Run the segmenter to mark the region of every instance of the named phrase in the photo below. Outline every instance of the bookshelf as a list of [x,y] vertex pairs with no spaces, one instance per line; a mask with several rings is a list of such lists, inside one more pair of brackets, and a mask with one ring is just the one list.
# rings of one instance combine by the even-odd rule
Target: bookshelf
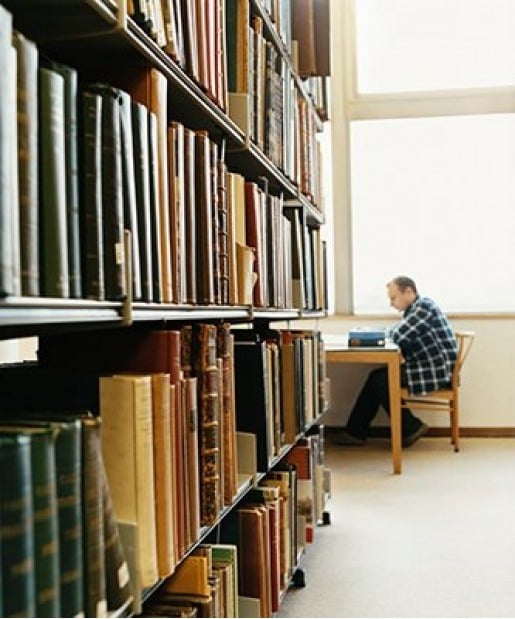
[[[15,579],[1,538],[0,615],[59,616],[84,612],[89,616],[126,616],[183,604],[215,617],[252,612],[269,617],[291,583],[298,582],[296,468],[286,461],[304,439],[313,444],[312,467],[321,450],[311,432],[324,414],[324,349],[316,331],[273,330],[270,323],[326,316],[324,240],[317,137],[323,118],[307,81],[298,75],[291,53],[290,3],[232,0],[66,0],[0,0],[0,239],[0,339],[38,337],[38,362],[0,365],[0,446],[20,464],[10,492],[26,501],[23,514],[9,513],[0,487],[1,516],[24,519],[23,558],[37,566]],[[61,534],[61,521],[80,523],[72,568],[64,566],[63,540],[53,539],[54,580],[41,591],[36,568],[40,564],[31,480],[38,467],[34,455],[43,426],[55,436],[45,448],[50,495],[59,503],[59,477],[75,465],[74,503],[88,512],[67,514],[54,506],[51,525]],[[235,531],[240,510],[247,512],[249,527],[284,527],[275,540],[273,582],[262,570],[257,602],[239,574],[244,592],[238,600],[238,562],[245,562]],[[193,564],[209,570],[208,599],[185,599],[176,582]],[[263,402],[255,411],[261,422],[250,428],[244,423],[250,377],[247,356],[260,377]],[[246,46],[230,57],[231,10],[244,11]],[[288,436],[283,428],[283,402],[291,391],[304,393],[300,401],[290,401]],[[245,90],[230,90],[230,73],[245,70]],[[76,571],[74,592],[62,592],[66,569]],[[290,557],[279,556],[279,539],[290,547]],[[288,379],[283,364],[287,346],[291,373]],[[262,556],[271,561],[266,541]]]

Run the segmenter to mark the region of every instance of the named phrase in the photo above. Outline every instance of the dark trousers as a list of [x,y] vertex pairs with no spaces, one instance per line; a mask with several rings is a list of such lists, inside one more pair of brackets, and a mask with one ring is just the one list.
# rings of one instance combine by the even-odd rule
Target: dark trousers
[[[372,421],[378,412],[381,405],[389,416],[389,403],[388,374],[386,366],[371,371],[354,405],[346,425],[346,430],[355,437],[362,439],[366,438]],[[406,437],[410,435],[420,427],[421,421],[411,413],[409,409],[403,407],[401,416],[402,420],[402,436]],[[405,369],[401,365],[401,387],[407,386],[407,381]]]

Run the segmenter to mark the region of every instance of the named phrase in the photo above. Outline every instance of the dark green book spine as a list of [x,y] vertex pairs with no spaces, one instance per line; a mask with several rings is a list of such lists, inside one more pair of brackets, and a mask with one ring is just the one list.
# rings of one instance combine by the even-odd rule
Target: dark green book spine
[[85,91],[80,94],[80,110],[79,117],[80,123],[79,162],[80,227],[81,235],[81,267],[83,291],[84,296],[89,299],[100,300],[105,300],[105,286],[103,266],[102,176],[101,169],[102,161],[101,138],[102,98],[99,94]]
[[24,296],[39,296],[39,226],[38,203],[39,199],[38,176],[38,50],[36,44],[17,32],[13,34],[13,43],[17,50],[18,57],[17,72],[17,107],[19,196],[20,228],[21,277],[21,291]]
[[0,534],[3,612],[4,617],[36,617],[34,558],[34,537],[31,462],[31,437],[18,434],[0,434]]
[[36,594],[36,617],[61,617],[60,608],[59,571],[58,514],[57,507],[55,445],[55,436],[52,429],[39,428],[31,434],[32,444],[31,460],[32,468],[32,488],[33,494]]

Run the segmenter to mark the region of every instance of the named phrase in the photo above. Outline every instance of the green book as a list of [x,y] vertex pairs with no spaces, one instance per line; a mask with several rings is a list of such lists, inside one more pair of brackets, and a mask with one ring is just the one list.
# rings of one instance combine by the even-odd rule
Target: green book
[[13,421],[5,422],[1,420],[0,425],[0,434],[25,434],[31,437],[32,494],[33,506],[36,617],[60,617],[59,564],[59,543],[57,497],[57,484],[55,454],[56,433],[50,425],[36,427]]
[[34,557],[34,529],[33,520],[34,514],[32,488],[31,459],[31,437],[21,433],[0,433],[0,546],[2,550],[1,560],[3,616],[8,617],[18,616],[36,617]]
[[17,106],[19,213],[21,276],[21,293],[25,296],[39,296],[39,221],[38,204],[39,198],[38,175],[38,50],[36,44],[17,32],[13,32],[13,44],[17,51]]
[[66,224],[68,248],[68,265],[70,298],[82,298],[82,288],[80,264],[79,200],[78,179],[78,75],[75,69],[67,65],[51,61],[47,66],[64,78],[64,136],[65,158],[66,206]]
[[87,91],[82,91],[79,100],[79,120],[80,124],[79,137],[79,163],[80,226],[81,240],[81,268],[83,291],[85,298],[97,300],[105,300],[105,283],[103,265],[103,251],[104,245],[103,234],[102,195],[102,135],[101,131],[102,113],[102,97],[98,94]]
[[65,85],[63,77],[55,71],[41,67],[39,71],[40,105],[39,109],[40,117],[40,195],[40,261],[43,296],[63,298],[69,298],[69,278],[66,201],[65,154]]
[[3,413],[0,424],[20,424],[46,429],[52,433],[54,444],[57,510],[58,514],[58,537],[57,546],[58,550],[59,600],[60,615],[48,613],[38,616],[51,616],[74,617],[84,613],[83,572],[82,498],[81,483],[81,425],[79,420],[62,418],[54,419],[55,412],[20,412],[14,420],[11,415],[8,420]]

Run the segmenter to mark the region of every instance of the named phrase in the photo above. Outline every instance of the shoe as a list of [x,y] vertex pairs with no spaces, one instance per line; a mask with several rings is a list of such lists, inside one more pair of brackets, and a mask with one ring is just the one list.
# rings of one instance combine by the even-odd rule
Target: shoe
[[402,437],[402,447],[409,447],[413,445],[417,440],[423,436],[428,433],[429,427],[425,423],[421,422],[420,426],[411,434],[405,437]]
[[344,429],[337,433],[334,438],[334,442],[339,445],[348,446],[360,447],[365,445],[365,440],[354,436]]

